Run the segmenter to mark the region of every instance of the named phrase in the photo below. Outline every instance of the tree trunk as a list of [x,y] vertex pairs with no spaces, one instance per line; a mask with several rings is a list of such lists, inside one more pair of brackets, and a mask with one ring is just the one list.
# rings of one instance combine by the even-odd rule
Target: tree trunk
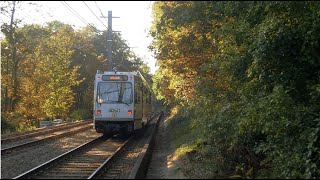
[[[13,4],[11,17],[10,26],[9,41],[9,45],[11,45],[12,53],[12,62],[15,62],[16,54],[16,47],[14,37],[14,27],[13,29],[14,17],[15,11],[16,1],[13,1]],[[10,101],[8,95],[8,90],[9,82],[8,80],[6,85],[5,92],[5,111],[12,110],[12,101]],[[6,68],[7,72],[5,73],[9,74],[9,60],[7,60],[7,66]]]
[[10,111],[14,111],[15,110],[15,106],[17,101],[17,90],[18,86],[17,79],[17,70],[18,66],[17,51],[16,44],[15,31],[13,27],[14,19],[14,15],[15,11],[16,1],[13,1],[12,16],[11,15],[10,30],[10,39],[12,47],[12,60],[13,64],[12,75],[13,93],[13,98],[12,96]]

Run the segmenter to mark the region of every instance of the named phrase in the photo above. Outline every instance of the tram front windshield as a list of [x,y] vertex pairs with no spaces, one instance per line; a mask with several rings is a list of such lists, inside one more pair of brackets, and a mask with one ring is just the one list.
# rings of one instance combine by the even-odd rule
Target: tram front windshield
[[100,82],[99,84],[98,82],[97,93],[97,102],[100,103],[112,104],[119,103],[123,103],[128,105],[132,103],[132,84],[129,82]]

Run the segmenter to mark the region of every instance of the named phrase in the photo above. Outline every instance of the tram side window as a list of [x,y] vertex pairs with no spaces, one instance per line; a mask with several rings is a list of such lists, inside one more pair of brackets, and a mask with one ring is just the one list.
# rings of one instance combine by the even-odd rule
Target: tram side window
[[140,85],[141,84],[137,83],[135,89],[135,102],[136,104],[140,104],[141,92]]
[[137,85],[135,83],[134,87],[135,85],[134,90],[134,102],[136,105],[137,101]]

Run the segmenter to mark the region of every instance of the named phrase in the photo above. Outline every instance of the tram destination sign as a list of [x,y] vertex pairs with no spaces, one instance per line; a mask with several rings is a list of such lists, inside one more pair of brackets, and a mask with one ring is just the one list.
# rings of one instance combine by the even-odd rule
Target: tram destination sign
[[126,75],[103,75],[102,77],[102,81],[126,81],[128,80],[128,76]]

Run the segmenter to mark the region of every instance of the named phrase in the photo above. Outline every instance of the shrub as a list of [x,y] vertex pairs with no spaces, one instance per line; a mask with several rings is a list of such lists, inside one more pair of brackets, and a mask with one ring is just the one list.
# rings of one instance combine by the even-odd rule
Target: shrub
[[14,125],[9,122],[8,121],[6,117],[2,114],[1,115],[1,133],[3,134],[16,131],[16,129]]
[[92,118],[92,114],[89,110],[85,109],[79,109],[75,110],[71,113],[70,118],[73,120],[82,120]]

